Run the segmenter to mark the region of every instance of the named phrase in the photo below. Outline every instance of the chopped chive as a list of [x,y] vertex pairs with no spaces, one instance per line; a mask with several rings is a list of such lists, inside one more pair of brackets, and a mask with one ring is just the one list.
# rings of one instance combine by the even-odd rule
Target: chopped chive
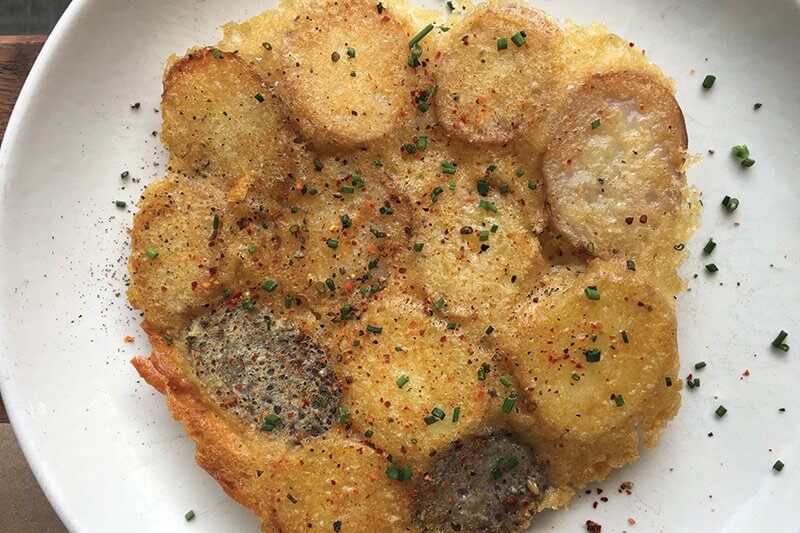
[[409,56],[407,60],[407,65],[412,68],[417,68],[420,64],[419,59],[422,55],[423,52],[421,47],[419,45],[415,45],[411,51]]
[[485,332],[487,335],[492,333],[494,330],[493,326],[491,325],[490,325],[486,328]]
[[327,246],[332,249],[334,249],[338,248],[339,243],[337,240],[333,239],[328,239],[327,242]]
[[261,288],[266,291],[268,292],[272,292],[276,289],[278,285],[275,281],[271,279],[268,279],[262,283]]
[[508,48],[508,42],[507,38],[503,37],[504,38],[499,38],[497,41],[497,49],[498,51],[505,50]]
[[592,349],[585,351],[584,354],[587,362],[594,363],[600,361],[601,357],[601,350],[597,348],[592,348]]
[[318,159],[314,158],[312,162],[314,166],[316,171],[322,171],[324,167],[323,163]]
[[382,167],[383,165],[382,160],[379,159],[374,161],[374,166]]
[[232,293],[231,289],[226,287],[227,288],[223,288],[223,296],[226,298],[230,297],[230,296]]
[[685,244],[681,243],[678,243],[673,246],[673,248],[677,251],[681,251],[685,249]]
[[296,504],[298,501],[293,495],[289,494],[287,494],[287,499],[293,503],[291,504]]
[[623,404],[624,406],[624,400],[622,395],[617,394],[614,399],[615,403],[618,407],[621,407]]
[[515,172],[516,176],[518,177],[522,177],[524,174],[524,170],[520,167],[518,167]]
[[154,248],[150,247],[145,250],[145,254],[146,254],[148,258],[153,259],[158,255],[158,251]]
[[708,272],[713,273],[717,272],[719,270],[717,266],[713,263],[708,263],[710,264],[706,264],[705,267]]
[[511,412],[516,402],[517,396],[517,392],[513,392],[507,396],[504,400],[501,408],[503,412],[507,414]]
[[136,102],[132,104],[131,103],[131,108],[134,109],[139,109],[141,107],[141,103],[140,102]]
[[412,154],[416,153],[417,151],[417,146],[414,144],[408,143],[404,145],[404,147],[407,153]]
[[409,482],[413,474],[412,470],[407,464],[402,467],[400,481],[405,482]]
[[784,463],[780,460],[779,460],[774,463],[772,468],[776,471],[781,472],[784,467]]
[[376,7],[378,14],[382,14],[384,9],[382,2],[379,2]]
[[593,130],[598,128],[601,124],[601,120],[599,119],[595,119],[595,120],[591,122],[591,129]]
[[509,192],[510,188],[507,184],[501,184],[498,190],[501,194],[505,194]]
[[350,216],[347,214],[342,214],[341,219],[342,227],[345,229],[350,228],[352,224],[352,220]]
[[449,322],[447,325],[447,329],[449,330],[453,330],[456,329],[457,325],[457,324],[453,322]]
[[635,271],[636,269],[635,261],[629,260],[626,261],[627,269],[630,270]]
[[627,332],[624,330],[623,329],[620,333],[624,343],[626,344],[629,343],[629,340]]
[[712,75],[706,75],[702,83],[702,87],[707,89],[712,88],[716,80],[716,76]]
[[127,204],[126,203],[125,201],[120,200],[116,200],[114,203],[116,207],[121,208],[125,208]]
[[424,246],[424,243],[415,243],[413,246],[413,251],[416,252],[421,252]]
[[581,378],[580,377],[577,373],[573,372],[571,375],[571,377],[575,382],[580,381]]
[[123,179],[128,178],[130,174],[129,171],[126,170],[121,173],[120,176]]
[[257,251],[257,247],[253,245],[250,245],[247,247],[248,253],[254,253]]
[[453,410],[452,421],[454,423],[458,422],[460,415],[460,406],[456,406]]
[[338,424],[345,424],[350,420],[351,414],[349,408],[341,405],[338,409]]
[[488,194],[489,190],[489,185],[487,181],[483,180],[478,180],[476,184],[476,188],[478,193],[482,196],[486,196]]
[[455,7],[452,1],[453,0],[448,0],[446,4],[448,8],[451,12],[455,10]]
[[376,258],[374,259],[368,263],[368,270],[372,270],[376,268],[377,268],[379,261],[380,258]]
[[215,58],[220,59],[221,59],[223,55],[221,50],[217,48],[215,48],[212,52],[212,54]]
[[382,327],[370,325],[366,325],[366,330],[373,333],[380,334],[382,331]]
[[714,239],[709,239],[709,240],[705,246],[704,245],[703,252],[706,254],[711,254],[715,248],[717,244],[712,240]]
[[596,286],[589,286],[585,288],[585,293],[586,297],[590,300],[596,300],[594,301],[600,300],[600,294]]
[[329,290],[334,291],[335,289],[335,285],[334,281],[330,278],[326,278],[325,283]]
[[522,32],[516,32],[516,33],[512,35],[511,39],[514,44],[518,47],[521,47],[525,42],[525,37]]
[[284,304],[286,309],[290,309],[292,305],[292,301],[293,301],[292,297],[288,295],[287,294],[284,298]]
[[723,200],[723,205],[728,212],[732,212],[736,210],[741,202],[736,198],[726,196]]
[[492,233],[496,233],[499,227],[497,224],[493,224],[490,229],[490,230]]
[[749,150],[747,145],[737,145],[732,147],[731,151],[732,155],[736,157],[741,159],[748,158],[750,154]]
[[187,511],[184,516],[187,522],[193,520],[195,517],[196,516],[194,511],[192,510]]
[[402,388],[409,380],[409,379],[408,375],[402,374],[401,376],[397,378],[396,383],[398,387],[398,388]]
[[700,386],[700,378],[694,378],[693,382],[693,386],[696,388],[699,388]]
[[511,380],[508,376],[504,375],[499,378],[499,379],[502,384],[507,388],[511,386],[512,385],[512,381]]
[[781,330],[777,337],[772,341],[772,346],[777,348],[785,352],[789,352],[789,346],[784,342],[788,336],[788,333],[782,330]]
[[702,361],[695,364],[694,367],[697,370],[701,369],[707,366],[707,363],[703,361]]
[[256,93],[254,96],[254,97],[259,103],[263,103],[265,100],[264,96],[260,93]]
[[495,465],[491,470],[491,474],[494,480],[501,479],[502,473],[499,466]]
[[440,408],[436,407],[431,411],[431,414],[435,417],[440,420],[444,420],[445,416],[446,416],[444,412]]
[[487,230],[481,230],[479,233],[479,240],[482,241],[488,241],[489,237],[489,231]]
[[453,175],[456,173],[456,169],[454,163],[442,162],[442,173],[444,174],[448,174]]
[[586,248],[588,252],[593,253],[595,252],[595,247],[593,242],[589,242],[588,244],[587,242]]
[[342,192],[344,193],[351,194],[355,192],[355,187],[349,186],[342,186]]
[[715,411],[716,415],[721,418],[722,417],[727,413],[727,409],[724,406],[720,405]]
[[528,188],[531,190],[537,190],[538,186],[538,183],[534,181],[529,181],[528,184]]
[[492,203],[486,200],[483,200],[483,199],[479,201],[479,207],[492,212],[496,213],[498,212],[498,208]]
[[434,308],[438,310],[439,309],[443,306],[445,302],[444,299],[440,298],[434,303]]
[[426,425],[431,425],[436,423],[440,420],[439,419],[432,415],[431,415],[424,417],[423,420]]
[[354,48],[350,47],[347,50],[347,55],[351,58],[355,58],[356,56],[356,51]]
[[272,50],[272,45],[268,42],[262,42],[262,47],[269,51],[270,50]]
[[409,41],[409,49],[413,48],[434,28],[434,24],[428,24],[416,35]]
[[665,377],[665,382],[667,387],[671,387],[672,385],[672,381],[671,377]]
[[487,165],[486,172],[489,173],[493,172],[497,169],[497,165],[492,164],[488,166]]
[[754,165],[755,164],[755,160],[750,158],[744,158],[741,162],[741,166],[744,167],[748,168]]
[[254,310],[255,309],[255,305],[253,301],[249,300],[244,300],[241,305],[243,309],[250,311]]
[[280,417],[274,413],[270,413],[265,417],[264,422],[273,426],[277,425],[280,421]]
[[450,181],[449,185],[449,189],[451,190],[455,190],[456,186],[456,180],[454,179]]
[[429,105],[426,101],[422,100],[417,104],[417,108],[423,113],[427,112],[430,106]]

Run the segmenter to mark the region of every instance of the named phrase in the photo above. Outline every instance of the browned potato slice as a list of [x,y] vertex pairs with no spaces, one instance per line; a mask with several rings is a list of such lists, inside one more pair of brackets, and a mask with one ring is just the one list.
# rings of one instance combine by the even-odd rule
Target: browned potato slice
[[409,483],[387,478],[387,468],[391,464],[385,455],[366,445],[348,439],[339,432],[331,431],[321,438],[305,443],[302,447],[287,453],[276,469],[274,481],[274,520],[278,531],[370,531],[383,532],[407,530],[411,528],[409,505]]
[[[562,53],[563,36],[559,28],[545,13],[521,3],[510,3],[491,0],[470,10],[463,20],[456,21],[447,35],[436,75],[439,88],[436,99],[437,114],[443,126],[464,141],[500,144],[508,142],[517,136],[518,132],[537,127],[544,117],[549,102],[557,89],[557,80],[563,64]],[[507,49],[498,50],[498,39],[506,39]],[[520,47],[512,41],[512,37],[525,40]],[[525,37],[516,36],[520,32],[525,32]]]
[[222,250],[211,242],[214,216],[225,217],[227,206],[223,189],[211,178],[190,179],[174,174],[170,174],[146,188],[131,230],[131,252],[129,263],[131,282],[127,295],[132,305],[144,312],[145,320],[154,331],[176,331],[181,328],[186,319],[215,298],[220,299],[227,279],[217,268]]
[[240,200],[250,186],[270,186],[291,171],[294,146],[291,142],[290,131],[279,114],[273,96],[266,85],[251,67],[236,54],[207,48],[194,51],[173,63],[165,74],[162,101],[163,124],[162,141],[171,154],[170,166],[189,175],[210,175],[227,178],[232,200]]
[[658,229],[673,219],[682,197],[687,140],[683,116],[671,92],[660,80],[648,75],[631,72],[618,72],[594,76],[568,98],[559,114],[563,118],[552,130],[553,137],[543,162],[544,180],[554,226],[575,248],[589,254],[607,258],[620,251],[634,256],[645,247]]
[[623,265],[595,263],[573,282],[550,293],[517,312],[510,328],[497,332],[498,347],[507,354],[509,367],[520,387],[519,409],[523,420],[518,421],[552,465],[556,482],[580,484],[605,476],[611,467],[618,467],[638,457],[636,428],[643,430],[645,446],[654,447],[663,426],[676,414],[680,401],[680,383],[676,375],[679,368],[674,310],[671,300]]
[[437,309],[449,317],[460,320],[477,319],[476,327],[482,331],[490,325],[499,326],[500,322],[506,320],[510,309],[530,291],[545,268],[538,242],[519,205],[519,199],[528,196],[531,191],[511,182],[506,193],[498,192],[498,185],[491,186],[486,175],[477,182],[473,177],[461,175],[457,171],[455,189],[451,190],[446,180],[435,203],[428,202],[423,210],[417,211],[415,240],[424,246],[421,251],[414,253],[409,282],[423,287],[431,304],[439,303]]
[[[484,422],[483,418],[492,399],[486,390],[497,385],[494,381],[479,381],[476,376],[481,364],[490,361],[490,355],[468,342],[458,330],[447,330],[445,322],[430,316],[423,304],[401,287],[389,286],[356,322],[351,322],[349,331],[338,340],[345,355],[336,370],[344,384],[343,403],[351,410],[353,427],[363,434],[368,430],[372,431],[371,441],[397,458],[401,464],[408,464],[415,469],[426,464],[435,453],[444,449],[449,443],[474,431]],[[455,407],[460,407],[457,422],[453,421]]]
[[[349,146],[374,140],[392,130],[413,108],[414,71],[406,65],[409,52],[406,26],[399,14],[391,10],[380,14],[376,8],[377,3],[364,0],[347,1],[328,0],[321,3],[300,3],[297,9],[299,15],[291,20],[285,29],[285,39],[279,51],[282,61],[276,90],[288,109],[293,121],[306,138],[319,147],[328,145]],[[354,58],[348,54],[348,49],[353,49]]]

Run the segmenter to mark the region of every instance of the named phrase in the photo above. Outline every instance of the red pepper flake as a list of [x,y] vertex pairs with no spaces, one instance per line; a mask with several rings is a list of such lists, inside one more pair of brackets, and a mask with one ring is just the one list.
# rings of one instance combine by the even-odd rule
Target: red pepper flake
[[635,525],[636,523],[635,519],[631,517],[632,518],[628,518],[627,522],[628,520],[629,525]]
[[639,221],[639,222],[643,224],[647,223],[648,218],[646,214],[645,216],[644,214],[640,216]]
[[384,16],[381,20],[380,22],[382,23],[386,23],[390,21],[391,20],[390,17],[386,16]]
[[124,342],[127,343],[133,343],[134,341],[133,337],[129,336],[125,336],[127,337],[124,337]]
[[601,524],[598,523],[591,520],[587,520],[586,523],[586,527],[588,532],[591,533],[601,533],[602,528]]
[[626,224],[631,225],[633,223],[634,219],[634,217],[626,217],[625,220]]

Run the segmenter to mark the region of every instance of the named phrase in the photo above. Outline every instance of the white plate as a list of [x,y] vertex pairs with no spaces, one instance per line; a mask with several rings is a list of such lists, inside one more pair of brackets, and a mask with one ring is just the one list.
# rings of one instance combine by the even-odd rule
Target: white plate
[[[180,425],[172,421],[162,397],[141,382],[128,361],[150,349],[124,296],[131,210],[113,207],[118,198],[134,204],[144,184],[162,175],[165,156],[153,131],[158,129],[162,66],[168,54],[219,39],[218,23],[251,17],[270,5],[252,1],[74,0],[43,50],[18,101],[0,153],[0,383],[17,436],[40,483],[67,527],[80,531],[258,530],[255,517],[226,497],[216,483],[193,463],[193,448]],[[678,99],[685,112],[691,151],[705,156],[689,173],[689,180],[707,199],[702,227],[688,246],[693,253],[684,268],[691,290],[679,298],[680,343],[684,377],[698,360],[706,360],[701,389],[683,392],[683,406],[656,450],[599,484],[610,501],[591,507],[601,496],[581,494],[567,511],[545,512],[535,519],[541,530],[582,531],[588,518],[613,531],[797,531],[800,514],[800,320],[800,159],[798,137],[800,129],[800,9],[794,0],[678,0],[620,1],[547,0],[538,4],[557,18],[587,23],[596,18],[638,45],[678,83]],[[721,270],[714,276],[704,273],[702,245],[712,235],[719,244],[712,257]],[[747,142],[757,163],[745,170],[728,154],[731,146]],[[790,332],[788,355],[770,348],[770,343],[781,328]],[[742,206],[731,216],[719,206],[725,193],[739,198]],[[706,73],[717,75],[716,85],[707,92],[699,86]],[[628,479],[635,483],[632,495],[619,494],[617,487]],[[187,525],[183,513],[194,508],[198,517]],[[729,411],[721,420],[713,412],[722,403]],[[787,464],[780,474],[771,469],[778,458]],[[133,178],[123,183],[119,174],[127,168]],[[139,101],[143,107],[133,112],[129,104]],[[136,338],[133,344],[122,343],[127,334]]]

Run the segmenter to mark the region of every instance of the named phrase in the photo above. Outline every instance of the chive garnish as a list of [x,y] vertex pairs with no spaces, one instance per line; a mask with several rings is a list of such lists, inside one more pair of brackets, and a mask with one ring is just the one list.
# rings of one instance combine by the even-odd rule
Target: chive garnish
[[722,204],[728,212],[732,212],[736,210],[740,203],[738,199],[730,196],[725,196],[723,199]]
[[504,375],[502,375],[499,379],[502,384],[507,388],[511,386],[512,385],[512,381],[511,380],[508,376]]
[[720,405],[715,411],[716,415],[720,418],[724,416],[727,412],[727,410],[724,406]]
[[457,407],[454,407],[452,418],[452,422],[454,423],[458,422],[460,415],[460,406],[455,406]]
[[671,387],[672,385],[672,381],[671,377],[665,377],[665,382],[667,387]]
[[435,417],[431,415],[424,417],[423,420],[426,425],[431,425],[436,423],[440,420]]
[[744,158],[741,162],[741,166],[744,167],[748,168],[754,165],[755,164],[755,160],[750,158]]
[[272,46],[271,43],[267,42],[262,42],[262,47],[269,51],[270,50],[272,50]]
[[263,103],[265,100],[264,96],[260,93],[256,93],[254,96],[254,97],[259,103]]
[[130,174],[129,171],[126,170],[121,173],[120,176],[123,179],[128,178]]
[[712,75],[706,75],[702,83],[702,87],[707,89],[712,88],[716,80],[716,76]]
[[196,516],[194,511],[192,510],[187,511],[184,516],[187,522],[193,520],[195,517]]
[[402,374],[401,376],[397,378],[396,383],[398,387],[398,388],[402,388],[409,380],[409,379],[408,375]]
[[272,292],[276,289],[278,285],[275,281],[271,279],[268,279],[262,283],[261,288],[266,291],[268,292]]
[[146,254],[148,258],[153,259],[158,255],[158,251],[154,248],[150,247],[145,250],[145,254]]
[[242,302],[242,308],[246,310],[251,311],[255,309],[255,305],[253,301],[249,300],[246,300]]
[[127,204],[126,203],[125,201],[120,200],[116,200],[114,203],[116,207],[121,208],[125,208]]
[[630,260],[628,260],[626,261],[627,269],[634,271],[636,270],[636,266],[634,261]]
[[705,246],[704,245],[703,252],[706,254],[711,254],[715,248],[717,244],[712,240],[714,239],[709,239],[709,240]]
[[456,173],[456,168],[454,163],[446,162],[442,162],[442,173],[444,174],[448,174],[452,175]]
[[416,252],[421,252],[424,246],[424,243],[415,243],[413,246],[413,251]]
[[347,214],[342,214],[341,219],[342,227],[345,229],[350,228],[352,224],[352,220],[350,216]]
[[748,158],[750,153],[747,145],[737,145],[731,148],[731,152],[734,156],[741,159]]
[[701,369],[707,366],[707,363],[703,361],[702,361],[695,364],[694,367],[697,370]]
[[493,326],[491,325],[490,325],[486,328],[485,332],[487,335],[492,333],[494,330]]
[[517,392],[513,392],[507,396],[504,400],[501,408],[503,412],[507,414],[511,412],[516,402],[517,396]]
[[624,400],[622,395],[616,394],[614,400],[615,402],[618,407],[621,407],[623,404],[624,406]]
[[253,245],[249,245],[247,248],[248,253],[254,253],[257,251],[257,247]]
[[338,409],[338,423],[342,424],[346,424],[349,420],[351,415],[349,408],[341,405]]
[[314,166],[316,171],[322,171],[324,167],[323,163],[318,159],[314,158],[312,162]]
[[433,24],[428,24],[416,35],[409,41],[409,49],[414,48],[414,46],[418,44],[429,32],[433,30],[434,26]]
[[366,330],[373,333],[380,334],[382,331],[382,327],[371,325],[366,325]]
[[504,38],[499,38],[497,41],[497,50],[499,51],[506,50],[508,47],[508,42],[507,38],[503,37]]
[[531,190],[537,190],[538,186],[538,183],[534,181],[530,181],[529,183],[528,181],[528,188]]
[[593,348],[585,351],[584,354],[587,362],[594,363],[600,361],[601,357],[601,350],[597,348]]
[[706,264],[705,267],[708,272],[713,273],[718,272],[719,269],[718,268],[714,263],[708,263],[710,264]]
[[673,246],[673,248],[677,251],[681,251],[685,249],[685,244],[681,243],[678,243]]
[[629,340],[627,332],[624,330],[623,329],[620,333],[624,343],[626,344],[629,343]]
[[482,199],[479,202],[479,207],[486,210],[496,213],[498,212],[498,208],[492,203],[486,200]]
[[355,58],[356,56],[356,51],[354,48],[350,47],[347,50],[347,55],[351,58]]
[[776,471],[781,472],[784,467],[784,463],[780,460],[779,460],[774,463],[772,468]]
[[439,407],[435,407],[431,412],[432,416],[436,417],[439,420],[443,420],[446,416],[443,410],[442,411]]
[[489,191],[489,185],[487,181],[483,180],[478,180],[476,184],[476,186],[478,193],[482,196],[487,196],[487,195]]
[[789,352],[789,345],[784,343],[784,342],[788,336],[788,333],[782,330],[781,330],[777,337],[772,341],[772,346],[777,348],[785,352]]
[[595,119],[595,120],[591,122],[591,129],[593,130],[598,128],[601,124],[601,120],[599,119]]
[[525,42],[525,36],[522,34],[525,32],[516,32],[516,33],[512,35],[511,39],[512,41],[517,47],[521,47]]
[[374,431],[370,429],[369,429],[365,431],[364,435],[366,438],[370,438],[374,435]]
[[438,310],[439,309],[443,306],[445,302],[444,299],[440,298],[434,303],[433,307]]
[[585,293],[586,297],[590,300],[596,300],[594,301],[600,300],[600,294],[596,286],[589,286],[585,288]]
[[292,504],[296,504],[298,501],[293,495],[289,494],[287,494],[287,498]]
[[333,239],[329,239],[328,241],[327,239],[327,246],[332,249],[334,249],[338,248],[339,243],[337,240]]
[[215,48],[212,52],[212,54],[215,58],[220,59],[221,59],[223,55],[221,50],[217,48]]

